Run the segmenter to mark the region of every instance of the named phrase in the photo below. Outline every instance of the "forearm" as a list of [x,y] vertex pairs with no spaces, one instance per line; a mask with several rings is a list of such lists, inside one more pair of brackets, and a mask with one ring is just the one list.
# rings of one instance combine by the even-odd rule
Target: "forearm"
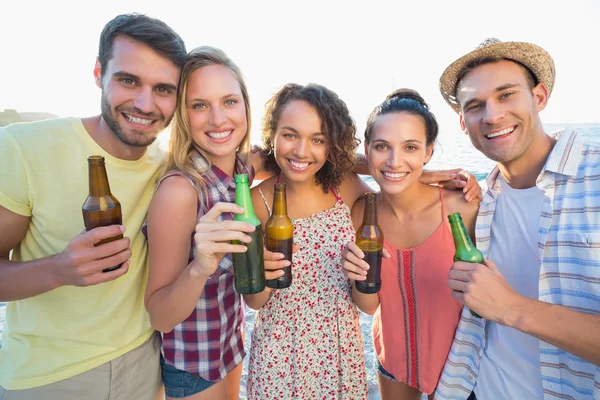
[[515,308],[514,314],[507,318],[506,324],[586,360],[600,367],[600,319],[600,315],[596,315],[575,311],[565,306],[555,305],[528,298],[524,298],[520,304]]
[[40,259],[27,262],[16,262],[3,258],[0,259],[0,301],[4,302],[20,300],[36,296],[52,290],[60,286],[60,280],[56,273],[56,267],[55,256],[51,256]]
[[146,306],[149,314],[152,327],[157,330],[163,332],[168,332],[172,331],[174,327],[186,319],[193,311],[197,304],[198,300],[202,294],[208,277],[202,276],[195,276],[191,272],[191,262],[172,284],[162,287],[151,295],[148,299]]
[[367,294],[359,292],[356,288],[353,281],[352,284],[352,297],[354,302],[361,311],[369,315],[373,315],[376,311],[380,304],[379,297],[378,293],[372,294]]
[[262,292],[255,294],[251,294],[243,295],[245,303],[254,310],[258,310],[262,308],[266,303],[269,299],[271,292],[271,288],[266,288]]
[[366,175],[370,175],[369,167],[367,158],[362,154],[357,154],[357,161],[353,171],[357,174]]

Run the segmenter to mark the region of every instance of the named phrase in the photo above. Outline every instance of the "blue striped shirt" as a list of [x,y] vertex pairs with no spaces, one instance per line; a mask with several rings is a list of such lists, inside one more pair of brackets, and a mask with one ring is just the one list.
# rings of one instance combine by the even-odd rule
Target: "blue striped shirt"
[[[574,131],[565,131],[559,138],[537,180],[537,186],[546,193],[540,220],[538,247],[540,252],[539,301],[566,306],[574,310],[592,314],[600,314],[600,148],[582,143],[583,139]],[[436,390],[435,399],[466,399],[472,391],[478,375],[480,362],[485,344],[485,320],[472,317],[466,306],[462,314],[449,355]],[[600,399],[600,367],[540,340],[540,360],[544,399]],[[487,259],[490,242],[490,232],[500,187],[499,172],[497,167],[488,175],[487,188],[478,215],[476,228],[477,246]]]

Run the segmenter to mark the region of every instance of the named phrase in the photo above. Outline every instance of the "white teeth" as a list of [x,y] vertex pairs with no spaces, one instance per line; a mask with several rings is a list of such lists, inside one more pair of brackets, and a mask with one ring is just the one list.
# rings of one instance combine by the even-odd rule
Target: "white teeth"
[[394,173],[382,171],[382,173],[383,175],[393,179],[398,179],[402,178],[408,174],[406,173]]
[[515,127],[512,127],[504,129],[503,130],[486,135],[486,137],[490,139],[495,137],[511,133],[514,131]]
[[153,120],[145,119],[137,117],[132,116],[127,114],[124,114],[127,120],[132,123],[137,125],[141,125],[148,126],[152,124]]
[[310,163],[302,163],[290,160],[289,159],[290,164],[296,168],[301,169],[307,168]]
[[214,139],[223,139],[230,135],[232,132],[232,130],[228,130],[230,131],[218,132],[206,132],[208,136],[209,136]]

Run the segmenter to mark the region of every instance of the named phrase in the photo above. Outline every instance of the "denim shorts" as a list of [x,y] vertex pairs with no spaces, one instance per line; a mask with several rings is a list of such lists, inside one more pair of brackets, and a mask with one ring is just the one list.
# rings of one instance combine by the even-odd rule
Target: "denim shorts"
[[208,381],[195,374],[180,370],[166,363],[161,354],[162,381],[165,387],[165,391],[166,395],[172,398],[182,398],[190,396],[203,391],[215,384],[215,382]]
[[378,373],[385,378],[392,381],[397,382],[399,381],[392,375],[392,374],[385,370],[381,363],[376,355],[375,356],[375,363],[377,370]]

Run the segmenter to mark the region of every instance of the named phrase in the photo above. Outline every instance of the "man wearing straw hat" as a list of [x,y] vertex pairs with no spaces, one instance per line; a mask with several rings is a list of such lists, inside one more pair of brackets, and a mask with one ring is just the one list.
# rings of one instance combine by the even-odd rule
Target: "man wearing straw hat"
[[[459,114],[461,127],[476,148],[498,164],[487,178],[488,189],[483,197],[476,226],[477,246],[487,259],[483,264],[455,263],[449,274],[449,284],[453,296],[465,305],[450,353],[436,391],[437,399],[600,399],[600,236],[600,149],[584,143],[575,131],[563,131],[558,139],[545,133],[539,115],[546,106],[554,85],[555,75],[554,61],[545,50],[533,44],[488,39],[475,50],[456,60],[445,70],[440,79],[440,90],[447,103]],[[469,309],[483,317],[473,317]]]

